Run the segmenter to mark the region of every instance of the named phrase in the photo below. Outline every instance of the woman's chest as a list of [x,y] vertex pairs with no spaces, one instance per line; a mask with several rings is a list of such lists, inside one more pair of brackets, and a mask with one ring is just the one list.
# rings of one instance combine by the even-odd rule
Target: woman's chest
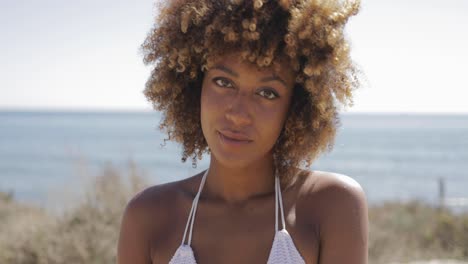
[[[240,210],[221,210],[215,207],[204,206],[201,204],[198,209],[194,221],[191,239],[191,244],[197,263],[201,264],[220,263],[266,263],[271,251],[275,234],[275,208],[266,204],[261,204]],[[314,223],[303,221],[293,205],[285,203],[285,214],[286,228],[291,237],[295,247],[306,263],[314,264],[318,262],[319,239],[317,230]],[[154,240],[151,251],[153,263],[169,263],[175,252],[181,244],[188,217],[188,212],[173,216],[173,221]],[[185,244],[187,244],[190,234],[190,224],[186,236]],[[278,229],[282,228],[280,215],[278,215]]]

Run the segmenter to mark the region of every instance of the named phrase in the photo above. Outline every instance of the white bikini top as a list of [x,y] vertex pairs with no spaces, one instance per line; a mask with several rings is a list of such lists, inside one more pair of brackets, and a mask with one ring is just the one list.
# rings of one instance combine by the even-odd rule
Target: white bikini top
[[[275,177],[275,231],[276,233],[273,242],[272,248],[270,252],[267,264],[305,264],[305,262],[295,246],[290,234],[286,231],[280,184],[277,174]],[[198,192],[193,201],[181,244],[168,264],[196,264],[194,253],[190,245],[191,244],[193,225],[199,198],[207,176],[208,169],[203,176],[199,188]],[[278,225],[278,202],[280,205],[282,225],[283,229],[279,230]],[[189,224],[190,222],[190,227],[188,239],[188,243],[184,244]]]

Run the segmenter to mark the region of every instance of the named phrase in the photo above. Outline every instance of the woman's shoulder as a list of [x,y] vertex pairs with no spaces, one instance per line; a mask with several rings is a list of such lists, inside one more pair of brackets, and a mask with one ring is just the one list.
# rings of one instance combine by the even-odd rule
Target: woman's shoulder
[[332,172],[322,171],[309,170],[305,170],[300,173],[302,179],[300,182],[301,193],[311,196],[317,197],[318,196],[337,196],[346,195],[359,196],[364,195],[364,191],[360,184],[356,180],[349,176],[342,174]]
[[321,260],[332,263],[343,263],[344,258],[353,259],[352,263],[367,263],[364,260],[367,255],[368,242],[368,212],[367,203],[364,191],[360,184],[351,177],[341,174],[329,172],[315,171],[308,174],[303,184],[304,200],[302,210],[304,219],[308,225],[312,225],[315,229],[320,241],[321,254]]
[[150,186],[133,196],[128,202],[123,213],[120,231],[118,247],[119,260],[127,260],[132,263],[146,263],[151,261],[148,252],[150,252],[151,245],[156,242],[155,238],[164,238],[163,234],[166,228],[174,218],[180,203],[180,198],[191,181],[193,177],[178,181]]
[[156,228],[159,226],[164,226],[173,216],[176,212],[175,210],[179,208],[178,204],[181,200],[181,196],[189,195],[192,191],[193,187],[192,187],[199,175],[197,175],[181,180],[155,185],[148,187],[134,195],[128,202],[125,208],[124,216],[134,219],[139,219],[139,223],[144,226],[148,226],[152,228]]
[[363,188],[356,180],[349,176],[342,174],[332,172],[320,171],[303,171],[299,192],[304,210],[311,213],[312,217],[348,217],[348,214],[352,214],[358,211],[362,212],[367,210],[367,200]]

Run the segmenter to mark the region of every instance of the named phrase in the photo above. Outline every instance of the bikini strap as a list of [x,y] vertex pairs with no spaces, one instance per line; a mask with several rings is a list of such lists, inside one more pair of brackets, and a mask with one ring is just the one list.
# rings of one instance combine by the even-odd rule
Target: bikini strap
[[204,174],[200,183],[198,192],[194,199],[192,203],[192,205],[187,222],[181,244],[182,245],[184,244],[188,228],[190,222],[190,228],[189,232],[188,245],[190,246],[192,238],[192,234],[193,226],[194,221],[199,198],[206,179],[208,173],[208,169],[207,169]]
[[280,206],[282,225],[282,229],[284,229],[286,228],[284,215],[283,203],[282,199],[281,188],[279,178],[277,174],[275,176],[275,231],[279,231],[278,224],[278,202]]

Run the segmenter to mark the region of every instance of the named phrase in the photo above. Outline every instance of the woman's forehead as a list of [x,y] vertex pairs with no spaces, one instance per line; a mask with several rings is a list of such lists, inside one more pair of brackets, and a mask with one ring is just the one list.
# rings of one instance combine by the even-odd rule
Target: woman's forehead
[[295,79],[295,73],[290,66],[289,62],[285,59],[277,58],[272,62],[270,66],[266,67],[259,67],[256,63],[243,59],[240,52],[232,52],[234,53],[225,54],[220,56],[216,56],[213,60],[210,69],[218,68],[223,68],[229,70],[241,70],[245,72],[260,74],[260,75],[265,76],[277,75],[289,83],[292,83]]

